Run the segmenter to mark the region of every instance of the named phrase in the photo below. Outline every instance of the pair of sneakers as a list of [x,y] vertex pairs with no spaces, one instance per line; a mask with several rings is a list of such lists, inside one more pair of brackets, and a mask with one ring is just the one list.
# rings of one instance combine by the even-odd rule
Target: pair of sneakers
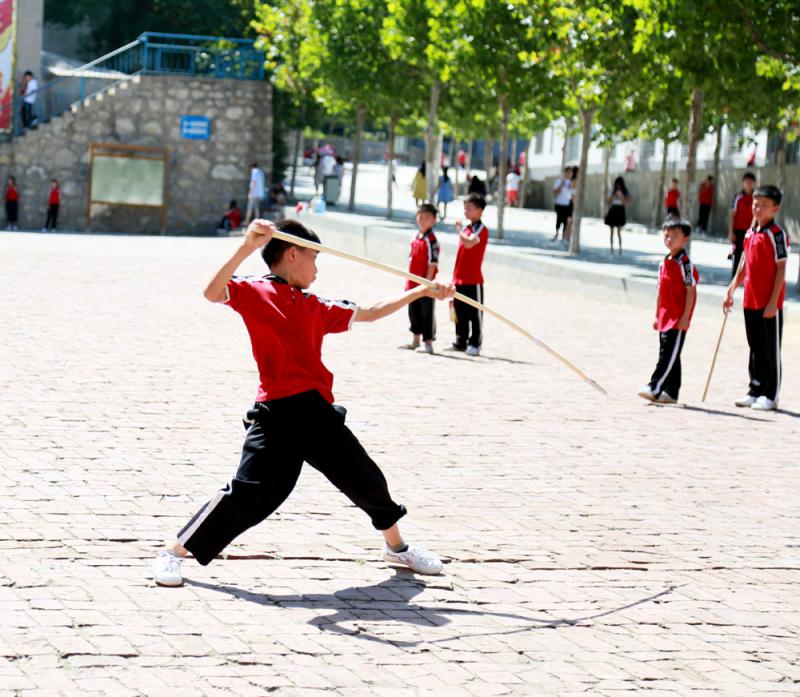
[[[425,575],[439,575],[443,569],[443,564],[437,555],[423,548],[409,545],[401,552],[392,551],[387,544],[383,544],[382,559],[390,564],[403,566],[417,573]],[[183,558],[163,549],[154,560],[152,566],[153,578],[157,585],[169,587],[178,587],[183,585],[183,579],[181,569]]]
[[765,396],[755,396],[748,393],[746,396],[734,402],[737,407],[748,407],[756,410],[767,411],[776,410],[778,405],[776,400],[772,400]]
[[453,342],[449,350],[453,351],[464,352],[470,356],[476,357],[480,355],[480,348],[476,346],[470,345],[465,348]]
[[408,350],[414,350],[418,352],[430,354],[435,354],[432,342],[426,341],[421,344],[412,342],[400,346],[397,348]]
[[677,399],[671,396],[670,394],[663,390],[658,394],[653,391],[649,385],[642,388],[637,395],[651,402],[656,402],[664,404],[673,404],[677,403]]

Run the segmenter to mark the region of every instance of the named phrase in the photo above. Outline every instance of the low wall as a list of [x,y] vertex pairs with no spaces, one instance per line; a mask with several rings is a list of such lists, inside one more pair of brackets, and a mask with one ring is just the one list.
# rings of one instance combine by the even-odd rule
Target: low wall
[[[712,213],[712,234],[726,235],[729,206],[734,196],[741,188],[742,175],[747,171],[755,173],[760,184],[777,184],[778,178],[777,166],[720,171],[717,183],[716,203]],[[660,172],[633,172],[623,174],[631,199],[628,209],[628,220],[647,225],[652,225],[654,210],[659,210],[659,222],[662,218],[663,200],[657,200]],[[783,208],[779,219],[786,227],[793,239],[800,239],[800,166],[786,166],[786,204]],[[585,216],[603,217],[608,207],[603,198],[603,174],[586,176]],[[534,188],[525,203],[531,207],[551,209],[553,205],[553,187],[557,177],[544,178],[541,191]],[[712,173],[708,170],[698,170],[696,180],[698,184]],[[667,172],[666,187],[674,175],[681,179],[681,173]],[[610,174],[609,179],[611,185],[617,174]],[[686,193],[682,191],[682,197],[686,200]]]
[[[90,142],[168,147],[167,230],[174,234],[213,234],[228,200],[235,197],[243,208],[246,204],[250,162],[255,161],[269,174],[272,163],[272,125],[271,86],[266,82],[175,76],[151,75],[118,86],[98,99],[94,98],[74,113],[68,112],[0,147],[0,173],[16,176],[20,195],[20,227],[37,228],[43,225],[50,179],[55,176],[61,184],[61,207],[58,227],[86,231]],[[158,232],[161,227],[161,209],[108,206],[94,206],[92,229],[120,232]],[[181,139],[179,118],[183,115],[210,116],[213,132],[208,140]]]

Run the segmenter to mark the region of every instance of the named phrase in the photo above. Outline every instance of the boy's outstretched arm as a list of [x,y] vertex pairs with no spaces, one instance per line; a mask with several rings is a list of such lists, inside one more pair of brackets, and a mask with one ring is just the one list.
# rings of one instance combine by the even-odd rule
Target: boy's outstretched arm
[[439,300],[450,298],[455,294],[455,287],[451,284],[438,284],[433,288],[419,286],[393,298],[379,301],[368,307],[359,307],[354,320],[358,322],[372,322],[387,316],[406,306],[415,300],[425,297],[429,297]]
[[211,302],[220,303],[225,302],[227,298],[227,284],[240,264],[254,251],[264,246],[270,241],[274,227],[272,222],[265,220],[258,219],[251,222],[247,229],[245,237],[241,245],[234,254],[219,270],[211,280],[204,291],[204,297]]

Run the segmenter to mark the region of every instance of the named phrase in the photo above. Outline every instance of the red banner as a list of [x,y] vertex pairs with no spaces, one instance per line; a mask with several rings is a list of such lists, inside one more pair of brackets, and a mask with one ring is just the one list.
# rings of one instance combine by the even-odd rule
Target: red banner
[[0,0],[0,130],[11,128],[13,122],[14,64],[14,0]]

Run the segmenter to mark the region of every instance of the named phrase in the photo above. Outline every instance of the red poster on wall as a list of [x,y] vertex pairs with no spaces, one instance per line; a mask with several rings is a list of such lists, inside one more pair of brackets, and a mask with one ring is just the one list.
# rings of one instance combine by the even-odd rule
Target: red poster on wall
[[14,61],[14,0],[0,0],[0,130],[9,129],[13,123]]

